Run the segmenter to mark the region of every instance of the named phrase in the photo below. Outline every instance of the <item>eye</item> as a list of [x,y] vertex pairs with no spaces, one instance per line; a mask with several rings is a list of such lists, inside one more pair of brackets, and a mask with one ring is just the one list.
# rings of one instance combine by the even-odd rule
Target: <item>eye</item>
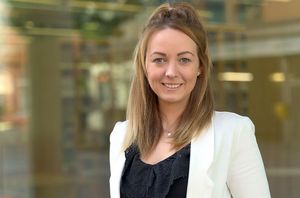
[[161,64],[165,62],[165,59],[163,58],[156,58],[151,61],[158,64]]
[[187,58],[181,58],[180,57],[179,62],[183,63],[187,63],[191,62],[191,59]]

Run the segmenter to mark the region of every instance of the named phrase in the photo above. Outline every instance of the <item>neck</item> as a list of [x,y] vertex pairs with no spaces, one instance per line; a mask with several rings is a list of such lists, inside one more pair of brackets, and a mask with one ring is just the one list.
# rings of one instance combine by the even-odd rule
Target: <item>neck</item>
[[180,105],[173,103],[175,104],[170,103],[166,104],[167,103],[160,102],[159,106],[161,115],[162,117],[162,121],[164,129],[168,130],[172,129],[173,131],[175,126],[175,129],[177,124],[178,119],[181,115],[183,112],[185,108],[185,105]]

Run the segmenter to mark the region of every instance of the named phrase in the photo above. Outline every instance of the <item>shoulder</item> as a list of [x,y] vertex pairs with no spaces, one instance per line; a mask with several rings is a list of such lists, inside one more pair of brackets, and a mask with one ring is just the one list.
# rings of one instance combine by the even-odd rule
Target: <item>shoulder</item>
[[253,122],[251,121],[249,117],[240,115],[235,113],[229,112],[227,112],[215,111],[213,115],[213,122],[214,126],[216,129],[221,128],[225,129],[227,128],[231,129],[236,128],[244,128],[242,127],[254,128]]
[[126,133],[128,122],[129,121],[117,121],[110,135],[110,141],[111,143],[117,141],[119,142],[123,141],[124,138]]
[[254,134],[255,128],[253,123],[250,119],[250,118],[246,116],[242,116],[238,114],[230,112],[223,112],[215,111],[213,117],[213,122],[212,120],[215,136],[215,138],[221,140],[221,141],[226,139],[227,140],[231,142],[234,141],[232,142],[239,141],[237,140],[244,137],[246,138],[250,136],[254,136]]

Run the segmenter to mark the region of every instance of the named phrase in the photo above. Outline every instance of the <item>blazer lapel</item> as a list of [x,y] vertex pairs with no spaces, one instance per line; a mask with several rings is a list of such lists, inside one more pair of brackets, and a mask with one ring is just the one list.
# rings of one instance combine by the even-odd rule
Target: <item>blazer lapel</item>
[[211,195],[214,183],[210,178],[207,172],[213,160],[214,154],[214,126],[213,119],[210,125],[202,131],[202,132],[198,137],[193,139],[191,143],[190,166],[187,193],[187,198],[207,198],[211,197]]

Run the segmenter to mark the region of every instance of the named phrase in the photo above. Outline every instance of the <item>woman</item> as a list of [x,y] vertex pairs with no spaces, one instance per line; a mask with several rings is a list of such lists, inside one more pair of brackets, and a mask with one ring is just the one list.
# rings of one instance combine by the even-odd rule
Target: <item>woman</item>
[[110,158],[111,177],[110,182],[111,198],[142,198],[146,197],[155,198],[184,198],[207,198],[269,198],[270,194],[263,164],[254,134],[254,127],[249,118],[226,112],[214,112],[213,107],[213,99],[209,81],[211,68],[208,54],[206,33],[195,10],[190,5],[183,3],[172,4],[166,3],[157,8],[150,17],[144,29],[136,48],[134,61],[135,65],[135,71],[131,87],[127,112],[127,122],[117,122],[111,135]]

